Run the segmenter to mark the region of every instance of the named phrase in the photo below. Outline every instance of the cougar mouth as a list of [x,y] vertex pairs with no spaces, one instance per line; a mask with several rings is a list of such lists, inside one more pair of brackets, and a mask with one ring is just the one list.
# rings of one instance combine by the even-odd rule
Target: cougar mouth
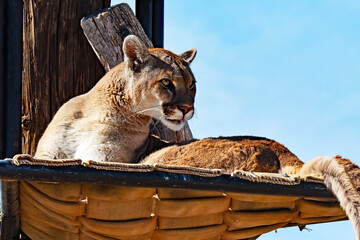
[[165,117],[164,119],[163,117],[163,124],[172,130],[177,131],[181,130],[184,125],[185,121],[185,119],[181,118],[183,119],[170,119]]
[[185,121],[185,119],[184,118],[180,119],[173,119],[165,118],[166,120],[171,122],[174,123],[179,124]]

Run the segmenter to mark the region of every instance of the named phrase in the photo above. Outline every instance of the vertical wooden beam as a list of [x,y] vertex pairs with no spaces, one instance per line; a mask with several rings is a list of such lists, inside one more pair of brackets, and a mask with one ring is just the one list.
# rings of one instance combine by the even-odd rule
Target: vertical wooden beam
[[[20,127],[21,117],[21,83],[22,61],[22,0],[5,0],[0,3],[0,59],[0,83],[1,93],[0,122],[1,126],[0,159],[12,156],[21,152],[21,131]],[[19,210],[18,187],[18,181],[9,181],[1,180],[1,239],[18,239],[19,235]]]
[[5,68],[4,64],[4,60],[5,52],[4,54],[6,40],[5,42],[5,6],[4,1],[0,1],[0,158],[1,158],[6,155],[5,154],[5,138],[6,138],[4,133],[5,125],[5,81],[4,68]]
[[135,9],[136,17],[142,26],[146,34],[150,40],[152,40],[152,36],[153,18],[153,0],[136,0],[135,6],[136,10]]
[[136,0],[136,16],[139,21],[144,29],[146,34],[152,42],[155,47],[163,48],[164,46],[163,42],[164,30],[164,0]]
[[49,122],[60,106],[70,98],[88,91],[104,74],[104,70],[88,43],[84,36],[79,23],[81,18],[101,9],[109,7],[111,0],[79,0],[75,1],[67,0],[40,1],[34,0],[26,0],[24,3],[24,22],[23,27],[24,31],[23,82],[22,118],[23,138],[22,136],[23,145],[22,152],[31,154],[35,153],[37,143]]
[[7,180],[1,180],[1,235],[1,239],[19,239],[19,232],[20,234],[19,227],[20,224],[19,207],[18,180],[13,181]]
[[2,147],[1,148],[0,157],[11,157],[15,154],[21,152],[21,132],[20,128],[21,104],[21,83],[22,61],[22,0],[6,0],[1,3],[2,7],[1,11],[2,25],[1,29],[2,35],[1,40],[1,58],[0,62],[1,67],[0,71],[1,85],[1,114],[0,118],[2,123],[1,138]]
[[153,0],[153,12],[152,41],[154,45],[154,47],[158,47],[163,48],[164,46],[164,0]]

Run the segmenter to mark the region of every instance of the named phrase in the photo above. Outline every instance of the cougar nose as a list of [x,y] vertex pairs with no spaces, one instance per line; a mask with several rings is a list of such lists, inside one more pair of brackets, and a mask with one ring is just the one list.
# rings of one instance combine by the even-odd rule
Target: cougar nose
[[191,107],[185,106],[179,106],[179,108],[183,113],[185,115],[189,112],[195,108],[192,106]]

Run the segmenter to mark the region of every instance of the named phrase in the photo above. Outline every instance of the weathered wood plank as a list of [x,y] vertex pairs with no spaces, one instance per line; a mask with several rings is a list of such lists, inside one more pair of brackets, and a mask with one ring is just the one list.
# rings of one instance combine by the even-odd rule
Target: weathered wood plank
[[130,34],[134,34],[141,38],[148,48],[152,48],[153,46],[150,40],[146,35],[143,29],[130,8],[127,4],[119,4],[92,15],[81,20],[81,25],[84,31],[84,33],[104,67],[107,72],[109,70],[123,61],[122,43],[125,37]]
[[18,185],[18,181],[0,180],[1,188],[0,186],[1,192],[1,239],[17,239],[19,235],[19,224],[20,220],[19,215],[19,206]]
[[[130,7],[127,4],[123,3],[101,11],[90,16],[82,19],[81,23],[84,33],[93,49],[106,70],[106,72],[123,61],[122,43],[127,35],[132,34],[136,35],[144,42],[147,47],[152,48],[153,46],[150,40],[145,33]],[[151,133],[156,135],[165,140],[177,142],[192,139],[192,135],[188,123],[181,131],[175,132],[167,128],[160,122],[154,119],[150,128]]]
[[[22,65],[22,10],[23,0],[2,0],[0,4],[0,83],[0,159],[13,156],[21,152],[21,130],[20,126],[21,114],[21,87]],[[9,181],[1,180],[0,185],[1,192],[0,196],[1,208],[1,229],[0,233],[1,239],[19,239],[19,210],[18,187],[18,180]]]
[[97,81],[104,75],[104,71],[101,65],[88,43],[81,30],[79,23],[81,18],[110,5],[110,0],[80,0],[76,1],[64,0],[43,1],[31,0],[23,1],[23,10],[24,14],[23,23],[23,45],[24,53],[23,57],[22,98],[22,144],[23,142],[22,153],[34,154],[38,140],[55,113],[61,105],[69,99],[85,92],[92,88]]

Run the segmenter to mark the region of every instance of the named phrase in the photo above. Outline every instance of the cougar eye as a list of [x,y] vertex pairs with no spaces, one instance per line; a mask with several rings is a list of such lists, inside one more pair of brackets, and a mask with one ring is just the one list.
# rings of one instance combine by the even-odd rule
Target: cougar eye
[[191,89],[193,89],[195,86],[195,81],[192,81],[189,87]]
[[161,79],[160,82],[162,85],[164,87],[172,91],[175,89],[175,88],[172,82],[170,82],[172,81],[166,78],[163,79]]
[[164,78],[165,79],[161,79],[160,81],[162,84],[162,85],[166,86],[165,87],[170,85],[171,83],[172,82],[168,79]]

